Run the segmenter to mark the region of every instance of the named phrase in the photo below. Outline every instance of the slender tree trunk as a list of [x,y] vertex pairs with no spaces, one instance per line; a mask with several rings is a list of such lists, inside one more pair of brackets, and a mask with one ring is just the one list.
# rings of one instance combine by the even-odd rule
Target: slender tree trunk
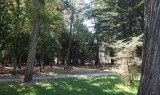
[[21,69],[21,64],[22,66],[21,61],[21,55],[19,55],[18,60],[18,69]]
[[18,63],[17,58],[17,56],[15,54],[14,58],[13,67],[12,75],[16,75],[17,61]]
[[59,66],[60,60],[60,51],[58,51],[57,58],[57,66]]
[[131,64],[131,58],[128,57],[127,59],[126,57],[126,61],[128,70],[129,76],[129,80],[131,85],[135,85],[134,84],[133,71],[132,66],[128,64]]
[[10,56],[8,60],[8,63],[11,64],[12,62],[12,56]]
[[63,66],[65,63],[65,61],[66,57],[65,59],[66,55],[65,51],[66,53],[66,51],[63,47],[62,52],[62,56],[61,61]]
[[[39,68],[41,64],[40,63],[40,57],[38,55],[37,60],[37,61]],[[41,71],[40,70],[40,72],[41,72]]]
[[96,57],[95,64],[96,66],[99,65],[99,44],[97,42],[96,47]]
[[145,25],[144,44],[143,51],[142,68],[142,72],[140,84],[138,94],[136,95],[160,95],[160,0],[145,0]]
[[45,49],[44,58],[44,62],[47,67],[49,65],[48,60],[48,54],[47,49]]
[[[114,57],[114,52],[112,47],[110,50],[110,56],[113,57]],[[111,64],[114,65],[114,60],[115,59],[111,58]]]
[[76,52],[75,57],[76,55],[75,60],[75,64],[78,66],[79,65],[78,60],[78,54],[79,56],[78,52],[79,48],[77,44],[76,46]]
[[72,11],[70,20],[71,22],[70,23],[70,27],[69,40],[69,45],[67,55],[66,64],[65,64],[67,68],[70,62],[71,49],[72,41],[72,37],[73,27],[74,13],[72,9]]
[[17,35],[16,34],[15,48],[15,54],[13,55],[15,55],[14,59],[15,57],[13,65],[14,67],[13,66],[13,70],[12,74],[15,75],[16,75],[16,68],[18,63],[19,49],[19,39],[20,41],[19,37],[20,35],[19,34],[20,30],[19,23],[20,9],[20,0],[16,0],[16,6],[17,4],[16,11],[17,9],[16,16],[15,21],[16,19],[15,31]]
[[39,16],[38,18],[39,12],[39,0],[34,0],[34,9],[33,14],[34,12],[33,19],[33,29],[30,45],[29,52],[27,60],[27,70],[24,78],[24,82],[31,82],[32,81],[33,71],[34,62],[36,50],[37,44],[38,34],[39,20]]
[[55,63],[54,57],[52,58],[51,59],[51,55],[48,51],[48,61],[51,68],[52,68],[54,63]]
[[43,55],[43,69],[45,69],[45,64],[46,66],[45,59],[45,55]]
[[42,64],[43,60],[42,62],[42,57],[40,57],[39,60],[40,72],[42,72]]
[[84,66],[85,65],[84,60],[84,56],[83,58],[84,55],[82,53],[81,60],[81,65]]
[[13,71],[12,74],[15,75],[16,75],[16,72],[17,66],[19,63],[18,64],[19,60],[18,62],[19,50],[19,34],[16,39],[15,46],[14,59],[13,67]]
[[56,61],[58,67],[60,62],[60,57],[58,55],[57,59],[57,63]]
[[45,69],[46,64],[47,66],[46,61],[46,50],[45,48],[43,55],[43,69]]
[[84,51],[82,49],[80,61],[82,62],[80,62],[83,67],[85,65],[84,58]]

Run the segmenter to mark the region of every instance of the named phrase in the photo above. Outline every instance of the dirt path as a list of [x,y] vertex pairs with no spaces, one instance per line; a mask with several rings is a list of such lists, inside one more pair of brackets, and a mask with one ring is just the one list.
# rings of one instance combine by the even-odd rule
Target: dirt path
[[[34,75],[33,80],[40,80],[53,79],[66,78],[81,78],[90,77],[94,77],[105,76],[114,75],[114,73],[109,71],[110,72],[101,73],[97,73],[93,74],[95,73],[91,74],[82,74],[70,75],[56,76],[35,76]],[[23,77],[19,78],[15,78],[9,79],[0,79],[0,82],[16,82],[24,80],[23,79]]]

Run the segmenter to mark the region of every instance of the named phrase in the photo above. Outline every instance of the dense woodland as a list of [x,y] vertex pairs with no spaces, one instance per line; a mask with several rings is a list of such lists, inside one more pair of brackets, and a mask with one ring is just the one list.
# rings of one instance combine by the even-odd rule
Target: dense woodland
[[24,77],[24,83],[30,83],[34,74],[33,68],[38,67],[40,72],[47,67],[59,66],[63,66],[64,70],[68,71],[73,70],[72,66],[89,66],[87,65],[95,66],[96,69],[103,69],[103,66],[108,64],[112,66],[119,64],[123,67],[124,64],[126,64],[124,68],[121,68],[123,70],[127,70],[128,76],[123,76],[122,79],[128,78],[128,82],[132,85],[134,85],[136,77],[139,76],[141,70],[141,78],[138,93],[138,95],[160,95],[160,80],[160,67],[159,63],[160,45],[159,39],[160,23],[160,0],[0,0],[0,67],[12,67],[12,71],[10,72],[13,76],[17,74],[17,69],[24,69],[26,73],[23,73]]
[[[98,0],[93,0],[88,3],[86,1],[68,0],[31,0],[1,0],[1,10],[0,31],[1,35],[0,50],[0,61],[1,65],[5,65],[9,64],[13,66],[12,74],[16,74],[16,70],[17,66],[19,69],[23,66],[27,66],[27,74],[31,77],[33,72],[32,70],[34,66],[40,66],[40,70],[46,66],[60,65],[64,65],[64,68],[70,68],[70,66],[79,65],[85,65],[85,63],[94,61],[95,65],[101,65],[100,54],[99,55],[101,46],[103,51],[111,59],[110,63],[114,64],[115,58],[124,58],[128,56],[133,57],[137,56],[141,58],[141,54],[142,40],[144,27],[144,1],[142,0]],[[133,54],[118,56],[118,52],[122,51],[125,49],[131,52],[135,52]],[[129,49],[134,46],[134,51]]]
[[[144,13],[144,4],[149,9],[152,4],[151,0],[87,0],[0,0],[0,66],[13,66],[12,74],[16,76],[17,69],[26,68],[24,82],[29,82],[32,80],[33,72],[33,68],[37,65],[40,69],[40,71],[46,67],[44,66],[64,66],[64,70],[71,70],[73,66],[84,66],[88,63],[92,63],[98,68],[102,68],[102,65],[108,64],[115,65],[122,59],[127,60],[128,71],[131,75],[130,76],[130,83],[133,84],[134,77],[133,68],[139,72],[141,70],[140,67],[145,66],[138,62],[142,59],[142,51],[144,31]],[[154,92],[157,94],[144,94],[143,89],[140,95],[158,95],[156,91]],[[153,16],[159,20],[157,11]],[[103,52],[107,61],[104,60],[101,55]],[[148,44],[145,43],[144,49],[148,50],[147,49]],[[144,59],[143,57],[143,62],[151,62]],[[150,14],[146,8],[146,15]],[[160,6],[158,0],[155,0],[158,2],[156,6]],[[144,52],[143,54],[152,54],[151,52],[147,53]],[[148,40],[148,36],[145,39],[146,42]],[[145,86],[142,80],[142,85],[140,86]],[[154,23],[152,24],[156,26],[158,24]],[[154,43],[154,36],[152,41]],[[151,25],[151,23],[147,22]],[[152,29],[151,27],[148,28]]]

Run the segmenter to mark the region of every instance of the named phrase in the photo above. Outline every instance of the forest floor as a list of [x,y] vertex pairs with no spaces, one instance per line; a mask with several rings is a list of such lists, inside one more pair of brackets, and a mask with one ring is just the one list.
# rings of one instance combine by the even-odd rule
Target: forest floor
[[[15,76],[11,75],[12,67],[5,66],[1,67],[0,68],[0,95],[134,95],[137,93],[138,81],[135,82],[135,85],[131,85],[127,84],[126,83],[121,77],[116,75],[118,73],[117,71],[122,67],[120,66],[106,66],[108,65],[104,66],[102,70],[96,69],[95,67],[91,66],[73,66],[73,70],[67,71],[63,70],[63,66],[54,66],[51,68],[46,66],[42,71],[43,72],[39,72],[39,67],[35,67],[34,69],[34,73],[33,80],[31,83],[24,83],[23,81],[25,68],[24,67],[21,69],[17,69],[17,75]],[[117,69],[116,70],[116,71],[113,70]]]
[[[107,76],[114,75],[114,73],[112,72],[105,72],[107,73],[102,73],[88,74],[82,74],[68,75],[54,76],[35,76],[33,77],[33,81],[42,80],[55,79],[71,78],[80,78],[93,77]],[[23,81],[23,77],[19,78],[15,78],[9,79],[0,79],[0,82],[9,82],[13,81],[11,82]]]
[[[63,68],[63,66],[53,66],[52,68],[48,66],[45,66],[44,70],[43,68],[41,73],[39,67],[34,67],[34,74],[33,79],[36,80],[46,79],[61,78],[72,78],[87,77],[104,76],[110,75],[114,75],[116,73],[112,73],[115,72],[110,69],[115,68],[117,68],[117,66],[105,65],[104,65],[102,70],[100,69],[96,69],[95,67],[91,66],[72,66],[73,70],[65,71]],[[12,70],[12,67],[10,66],[0,66],[0,82],[15,81],[20,81],[24,78],[25,70],[27,68],[23,67],[21,69],[17,69],[17,75],[13,75],[11,74]]]
[[34,82],[30,85],[25,85],[21,82],[8,82],[0,83],[0,95],[136,95],[138,85],[137,84],[133,86],[129,85],[125,85],[123,81],[117,76],[104,76],[100,77],[96,77],[78,78],[64,78],[47,80],[32,81]]

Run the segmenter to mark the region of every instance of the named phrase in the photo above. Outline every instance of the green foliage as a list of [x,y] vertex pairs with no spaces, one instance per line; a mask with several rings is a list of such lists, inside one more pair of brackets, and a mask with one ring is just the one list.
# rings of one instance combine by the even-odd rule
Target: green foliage
[[141,35],[143,32],[143,28],[144,16],[143,12],[144,10],[143,6],[144,2],[143,0],[136,0],[138,1],[132,0],[98,0],[100,1],[93,0],[94,2],[92,12],[92,16],[95,20],[95,24],[96,34],[100,39],[100,40],[112,45],[112,44],[118,40],[123,40],[127,41],[131,39],[132,37]]
[[[12,58],[22,56],[22,57],[28,55],[28,51],[30,39],[32,29],[31,25],[32,21],[33,10],[32,12],[33,5],[31,2],[31,0],[9,0],[7,1],[3,0],[1,1],[0,2],[0,15],[1,13],[0,22],[0,58],[0,63],[7,60],[10,56]],[[58,0],[56,1],[45,0],[41,0],[40,9],[40,27],[39,32],[40,30],[38,45],[38,50],[37,54],[43,54],[43,49],[47,47],[47,49],[53,53],[53,49],[60,48],[59,40],[59,36],[57,36],[59,32],[60,31],[64,30],[64,23],[62,15],[59,11],[56,10],[56,6],[57,7],[59,3]],[[22,58],[25,59],[27,58]]]
[[[39,25],[39,29],[38,46],[36,54],[36,60],[41,60],[43,64],[44,56],[49,56],[53,59],[52,63],[54,63],[55,59],[60,60],[60,64],[61,62],[66,60],[67,52],[68,47],[69,49],[69,39],[72,38],[71,47],[71,54],[70,59],[72,63],[77,64],[90,61],[95,60],[96,50],[96,45],[94,41],[96,38],[99,44],[104,43],[110,48],[117,49],[115,53],[119,52],[118,51],[131,46],[134,45],[142,46],[143,24],[144,16],[143,12],[144,10],[143,6],[144,2],[143,0],[92,0],[91,4],[85,4],[83,0],[82,1],[72,0],[40,0],[41,4],[39,6],[39,17],[40,21]],[[32,0],[1,0],[0,3],[0,59],[0,63],[7,63],[10,57],[14,62],[21,57],[25,60],[28,54],[29,43],[32,29],[32,28],[33,4]],[[94,24],[95,34],[94,31],[90,32],[87,26],[83,24],[84,20],[88,20],[89,19],[94,20]],[[72,33],[71,38],[69,35],[70,27],[72,24]],[[141,53],[140,49],[137,49],[137,54]]]

